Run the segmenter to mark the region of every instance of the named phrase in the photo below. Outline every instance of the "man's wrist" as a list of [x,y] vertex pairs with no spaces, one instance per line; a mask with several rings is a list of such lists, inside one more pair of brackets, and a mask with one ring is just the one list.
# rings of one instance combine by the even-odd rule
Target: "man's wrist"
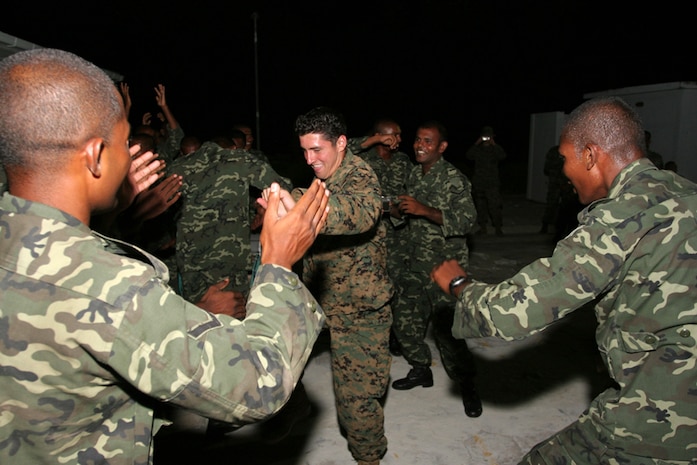
[[467,275],[460,275],[453,278],[450,282],[449,286],[449,290],[450,294],[456,297],[458,296],[457,290],[463,286],[471,281]]

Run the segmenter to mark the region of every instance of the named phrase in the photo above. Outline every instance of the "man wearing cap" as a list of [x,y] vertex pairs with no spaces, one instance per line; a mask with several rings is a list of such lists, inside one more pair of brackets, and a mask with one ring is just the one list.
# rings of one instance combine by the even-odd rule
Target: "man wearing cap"
[[486,125],[482,130],[480,136],[475,143],[466,153],[466,159],[474,162],[474,170],[472,178],[473,196],[477,212],[478,223],[480,228],[478,233],[487,234],[487,224],[490,219],[497,235],[503,235],[502,226],[502,214],[503,204],[500,189],[500,182],[498,168],[499,163],[507,157],[503,148],[495,142],[495,134],[493,128]]

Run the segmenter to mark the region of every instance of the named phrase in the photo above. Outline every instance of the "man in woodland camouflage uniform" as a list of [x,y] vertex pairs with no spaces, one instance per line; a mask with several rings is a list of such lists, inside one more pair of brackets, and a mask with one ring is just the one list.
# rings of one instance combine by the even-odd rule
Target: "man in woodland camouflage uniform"
[[172,272],[172,285],[187,300],[197,300],[209,285],[230,278],[230,289],[247,294],[250,284],[250,275],[252,268],[250,196],[250,185],[262,189],[277,181],[285,189],[291,188],[290,181],[282,177],[266,162],[262,161],[243,150],[224,149],[212,142],[205,142],[200,149],[184,157],[180,157],[169,166],[169,174],[178,174],[183,177],[182,196],[175,213],[176,231],[176,267]]
[[642,124],[634,109],[615,96],[587,101],[570,113],[560,136],[560,152],[564,159],[564,174],[568,177],[586,208],[579,214],[580,226],[558,243],[551,257],[539,259],[496,286],[469,280],[463,268],[451,259],[434,268],[432,276],[443,290],[458,297],[453,333],[457,337],[493,336],[506,340],[516,340],[542,331],[564,317],[594,301],[597,321],[596,342],[608,370],[616,384],[598,395],[576,422],[534,447],[520,464],[555,464],[692,465],[697,463],[697,243],[697,185],[673,173],[657,169],[647,157]]
[[[349,139],[348,148],[367,162],[377,175],[381,188],[385,208],[388,202],[395,202],[400,194],[405,193],[405,185],[407,176],[414,165],[408,155],[398,150],[401,142],[401,128],[394,120],[383,118],[377,120],[373,126],[373,135],[354,138]],[[389,220],[389,209],[387,208],[382,217],[387,231],[388,271],[392,277],[400,266],[402,261],[399,246],[399,233],[402,229],[397,229]]]
[[[397,122],[388,118],[380,118],[374,122],[372,135],[349,139],[348,147],[352,152],[365,160],[376,173],[381,186],[383,201],[383,222],[386,228],[387,264],[388,273],[394,284],[398,276],[399,271],[404,268],[406,247],[403,243],[404,237],[404,224],[397,226],[393,225],[389,218],[390,205],[397,201],[398,196],[406,192],[406,178],[414,165],[408,155],[398,150],[401,142],[401,128]],[[402,353],[392,333],[391,332],[390,343],[390,349],[395,356]]]
[[407,179],[406,195],[399,195],[400,203],[392,213],[403,221],[408,221],[406,236],[407,247],[403,252],[407,258],[396,284],[396,296],[393,304],[394,320],[393,328],[404,357],[412,367],[406,377],[392,382],[393,389],[406,390],[417,386],[430,387],[434,383],[431,369],[432,355],[425,339],[429,322],[433,320],[435,338],[446,373],[459,384],[466,416],[477,417],[482,414],[482,405],[474,384],[475,367],[473,358],[465,341],[454,340],[448,329],[451,325],[455,301],[441,292],[429,279],[430,270],[445,257],[455,257],[467,263],[469,257],[466,238],[476,219],[476,212],[471,195],[471,186],[467,177],[442,156],[448,145],[446,128],[436,120],[419,125],[414,144],[416,162]]
[[134,246],[104,236],[89,229],[90,215],[119,206],[116,193],[129,186],[134,192],[122,198],[127,202],[157,179],[156,168],[131,158],[139,147],[128,148],[129,126],[121,98],[110,78],[101,69],[70,53],[51,49],[37,49],[14,54],[0,62],[0,159],[12,188],[0,197],[0,418],[0,464],[76,464],[95,463],[152,465],[153,438],[164,421],[155,414],[162,401],[222,421],[238,424],[255,423],[275,413],[285,403],[301,374],[325,320],[321,308],[290,268],[306,252],[326,219],[328,192],[315,182],[293,210],[280,209],[280,188],[274,183],[260,241],[264,244],[261,266],[246,306],[247,320],[241,321],[226,314],[239,302],[234,293],[212,286],[197,306],[182,299],[167,285],[168,272],[162,261]]
[[488,233],[487,224],[491,220],[497,235],[502,235],[503,213],[503,202],[500,188],[499,163],[507,157],[506,153],[502,147],[496,143],[494,129],[486,125],[482,130],[480,136],[464,155],[466,159],[474,162],[474,171],[472,175],[472,193],[477,211],[477,220],[480,228],[478,232],[484,234]]
[[[384,428],[384,412],[380,401],[385,394],[390,373],[391,361],[388,344],[392,315],[389,303],[393,290],[386,268],[385,227],[381,221],[382,207],[379,184],[374,172],[364,161],[347,149],[346,125],[342,115],[330,108],[318,107],[298,117],[295,126],[306,161],[311,166],[317,179],[323,180],[331,193],[330,204],[331,211],[327,223],[303,261],[303,279],[326,311],[331,342],[330,351],[335,400],[340,426],[345,430],[349,449],[354,459],[361,465],[377,465],[388,448]],[[292,195],[297,199],[301,190],[295,189]]]

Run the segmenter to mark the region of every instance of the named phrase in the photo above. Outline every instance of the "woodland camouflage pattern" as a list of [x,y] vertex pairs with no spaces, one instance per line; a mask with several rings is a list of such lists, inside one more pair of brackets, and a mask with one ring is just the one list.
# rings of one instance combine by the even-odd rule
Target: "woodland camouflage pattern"
[[167,268],[159,260],[137,248],[97,234],[75,218],[43,204],[35,203],[5,193],[0,200],[0,464],[152,464],[152,438],[162,424],[155,411],[157,400],[187,408],[200,415],[237,424],[255,422],[272,415],[287,400],[303,370],[325,319],[321,309],[295,273],[272,265],[262,265],[248,300],[246,320],[242,321],[223,315],[213,315],[185,301],[168,286]]
[[[543,330],[561,318],[593,301],[597,320],[596,340],[608,371],[619,387],[606,390],[593,400],[589,408],[570,429],[565,446],[577,455],[575,463],[611,463],[632,464],[697,463],[697,221],[697,185],[671,172],[656,169],[648,159],[639,159],[623,169],[613,183],[607,197],[592,203],[579,214],[580,226],[557,245],[552,256],[533,262],[507,281],[494,285],[475,283],[466,287],[460,294],[452,333],[457,337],[495,336],[507,340],[519,339]],[[542,451],[551,450],[544,463],[573,463],[553,447],[558,441],[554,437],[540,445]]]
[[[395,223],[407,220],[408,224],[404,235],[406,247],[401,254],[405,258],[397,285],[397,296],[393,305],[395,320],[393,327],[403,353],[410,365],[430,367],[432,359],[431,351],[424,338],[433,311],[451,311],[455,300],[443,293],[430,279],[429,275],[434,266],[447,258],[457,259],[464,267],[468,263],[469,255],[466,237],[475,223],[477,213],[471,195],[471,186],[467,177],[451,163],[441,157],[424,175],[421,165],[414,165],[407,179],[407,193],[423,204],[441,210],[444,224],[438,225],[423,217],[409,216],[403,219],[393,219]],[[447,357],[456,347],[452,349],[441,353],[445,367],[451,377],[462,380],[462,366],[470,361],[452,360]],[[467,349],[464,345],[455,352],[467,354]]]
[[176,223],[176,270],[172,270],[172,287],[180,290],[182,297],[197,303],[208,287],[227,277],[231,280],[230,288],[242,292],[247,292],[252,268],[250,198],[250,185],[262,189],[277,181],[285,189],[291,189],[290,181],[280,176],[269,164],[242,150],[226,150],[212,142],[205,142],[199,150],[176,160],[169,166],[169,174],[178,174],[183,177],[182,198],[177,204]]

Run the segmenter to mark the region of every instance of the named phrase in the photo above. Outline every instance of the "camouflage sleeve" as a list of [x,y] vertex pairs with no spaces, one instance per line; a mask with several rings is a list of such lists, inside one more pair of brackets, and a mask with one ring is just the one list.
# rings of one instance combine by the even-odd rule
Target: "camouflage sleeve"
[[351,181],[342,185],[332,184],[327,186],[331,194],[329,198],[330,213],[326,224],[321,233],[328,235],[348,235],[364,233],[372,229],[380,221],[382,214],[382,207],[381,192],[378,180],[373,170],[364,162],[361,166],[356,166],[347,178]]
[[172,162],[177,156],[180,150],[180,144],[185,134],[183,130],[179,127],[172,129],[168,127],[167,130],[167,136],[163,143],[158,146],[158,153],[163,160],[167,163]]
[[252,155],[249,155],[250,179],[250,185],[262,190],[265,188],[270,186],[272,182],[278,182],[282,188],[289,191],[293,189],[293,186],[291,180],[277,173],[270,163],[261,159],[257,158]]
[[459,296],[453,328],[453,335],[460,338],[468,337],[495,336],[505,340],[521,339],[545,329],[553,323],[592,300],[609,286],[616,277],[619,269],[618,264],[624,262],[627,251],[612,241],[612,229],[597,218],[558,243],[551,257],[539,259],[523,268],[511,278],[496,285],[490,285],[476,282],[466,287]]
[[394,153],[390,167],[389,174],[384,177],[381,181],[381,185],[384,196],[385,195],[395,196],[406,193],[406,180],[413,166],[408,156],[402,152]]
[[349,138],[347,141],[347,147],[353,154],[360,155],[361,153],[370,149],[370,147],[365,148],[361,146],[368,138],[368,136],[364,136],[360,137]]
[[324,312],[296,274],[281,267],[265,264],[259,270],[247,304],[247,318],[239,320],[223,315],[213,315],[187,302],[156,280],[151,280],[149,287],[141,290],[133,305],[135,311],[121,326],[108,363],[140,390],[154,397],[192,410],[203,416],[240,424],[258,421],[277,411],[289,397],[300,376],[324,322]]
[[439,207],[442,213],[443,223],[441,227],[444,237],[462,236],[470,232],[476,220],[476,209],[471,194],[471,185],[465,176],[453,169],[449,169],[447,173],[447,181],[443,182],[442,197],[443,202]]

